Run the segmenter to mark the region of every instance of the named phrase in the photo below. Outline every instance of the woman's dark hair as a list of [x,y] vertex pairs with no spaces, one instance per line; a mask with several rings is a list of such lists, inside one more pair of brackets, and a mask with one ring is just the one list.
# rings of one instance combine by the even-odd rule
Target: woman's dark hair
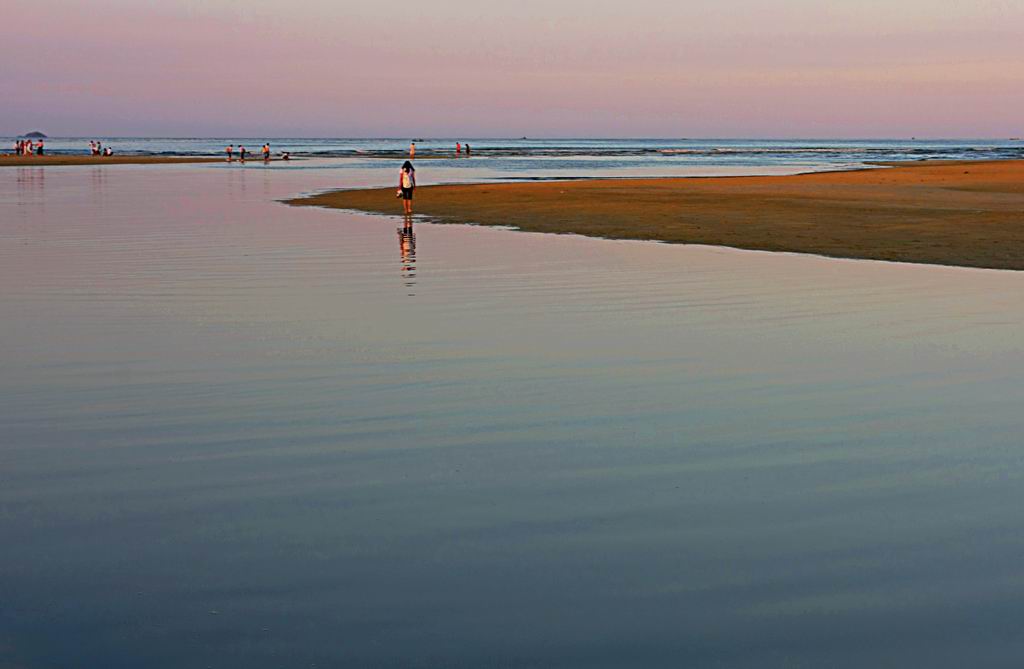
[[402,170],[405,170],[414,171],[415,168],[413,166],[411,162],[407,160],[402,166]]

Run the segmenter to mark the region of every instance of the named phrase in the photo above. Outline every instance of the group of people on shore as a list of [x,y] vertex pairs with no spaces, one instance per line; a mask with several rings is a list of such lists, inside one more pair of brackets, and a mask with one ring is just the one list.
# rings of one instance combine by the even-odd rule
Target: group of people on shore
[[103,147],[101,142],[97,141],[90,141],[90,155],[95,156],[113,156],[113,150],[109,147]]
[[31,139],[23,140],[20,139],[15,141],[13,145],[14,155],[19,156],[44,155],[45,148],[43,140],[35,141]]
[[[471,157],[471,146],[467,143],[456,142],[455,149],[455,156],[460,157],[464,151],[466,157]],[[411,141],[409,149],[409,159],[414,161],[416,153],[416,146],[415,141]]]
[[[241,145],[236,149],[234,145],[230,144],[225,149],[227,162],[232,162],[237,151],[239,162],[245,162],[246,158],[250,153],[245,147]],[[265,143],[261,148],[260,152],[265,163],[271,161],[271,151],[269,143]],[[281,153],[281,160],[290,160],[290,153],[286,151]]]
[[[43,140],[34,141],[31,139],[19,139],[14,142],[13,147],[13,154],[17,156],[30,156],[34,155],[41,156],[45,155],[45,145]],[[100,141],[90,141],[89,148],[91,156],[112,156],[114,153],[110,147],[103,147]]]

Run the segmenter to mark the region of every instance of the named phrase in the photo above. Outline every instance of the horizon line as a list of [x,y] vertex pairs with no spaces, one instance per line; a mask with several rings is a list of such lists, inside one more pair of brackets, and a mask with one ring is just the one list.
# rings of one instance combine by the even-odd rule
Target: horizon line
[[43,133],[45,139],[91,139],[96,138],[119,139],[176,140],[254,139],[273,140],[362,140],[427,142],[432,141],[488,141],[503,140],[520,141],[525,140],[562,141],[774,141],[893,141],[897,140],[922,141],[1010,141],[1022,139],[1020,137],[996,136],[961,137],[949,136],[882,136],[836,137],[772,136],[702,136],[680,137],[652,136],[528,136],[483,136],[471,137],[459,136],[409,137],[318,135],[182,135],[124,135],[102,134],[74,135],[49,135],[37,129],[26,133],[0,135],[4,139],[14,139],[23,138],[33,132]]

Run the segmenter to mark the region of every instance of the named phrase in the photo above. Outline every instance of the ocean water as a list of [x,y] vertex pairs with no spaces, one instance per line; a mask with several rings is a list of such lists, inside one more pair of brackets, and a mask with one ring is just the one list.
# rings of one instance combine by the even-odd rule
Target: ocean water
[[[285,206],[279,200],[305,191],[392,183],[393,169],[311,161],[288,164],[0,169],[0,665],[15,667],[722,667],[1014,666],[1021,654],[1024,531],[1020,408],[1024,400],[1024,274],[882,263],[416,223],[410,236],[394,218]],[[423,177],[437,181],[499,178],[499,169],[422,165]]]
[[[748,170],[766,167],[813,169],[830,169],[857,166],[874,161],[937,159],[993,159],[1024,158],[1024,142],[1017,140],[912,139],[862,140],[809,139],[805,140],[727,139],[501,139],[417,138],[417,155],[453,163],[456,142],[470,143],[474,168],[531,174],[539,170],[553,170],[562,175],[601,173],[605,169],[633,169],[668,175],[699,168],[731,168]],[[253,152],[269,141],[275,153],[286,150],[299,157],[348,158],[354,164],[367,167],[380,166],[380,161],[406,157],[410,139],[280,138],[105,138],[53,138],[46,141],[47,151],[53,154],[87,154],[89,141],[96,139],[123,155],[223,155],[226,144],[243,145]],[[0,138],[0,145],[6,149],[15,138]]]

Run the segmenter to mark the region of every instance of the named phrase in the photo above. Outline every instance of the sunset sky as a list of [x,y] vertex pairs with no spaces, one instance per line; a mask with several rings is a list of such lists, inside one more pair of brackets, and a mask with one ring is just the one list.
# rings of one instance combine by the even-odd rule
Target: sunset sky
[[0,41],[0,135],[39,129],[52,135],[269,136],[654,137],[1004,137],[1024,135],[1024,3],[1020,0],[716,0],[619,0],[412,1],[282,0],[2,0],[4,24]]

